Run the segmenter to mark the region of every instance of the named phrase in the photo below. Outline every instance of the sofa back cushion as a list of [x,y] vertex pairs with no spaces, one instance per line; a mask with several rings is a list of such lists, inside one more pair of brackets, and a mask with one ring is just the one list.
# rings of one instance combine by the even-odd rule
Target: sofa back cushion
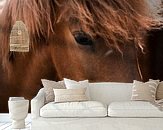
[[89,84],[89,88],[90,96],[91,100],[98,101],[99,101],[105,104],[109,105],[111,102],[116,101],[130,101],[131,98],[132,86],[134,84],[130,83],[126,83],[110,82],[101,82],[99,83],[91,83]]
[[[129,101],[131,100],[131,96],[132,88],[133,84],[131,83],[109,82],[99,82],[97,83],[89,83],[89,92],[91,100],[95,101],[99,101],[107,105],[109,105],[111,102],[116,101]],[[53,90],[52,89],[52,94],[54,94]],[[44,91],[45,93],[45,89],[44,87]]]

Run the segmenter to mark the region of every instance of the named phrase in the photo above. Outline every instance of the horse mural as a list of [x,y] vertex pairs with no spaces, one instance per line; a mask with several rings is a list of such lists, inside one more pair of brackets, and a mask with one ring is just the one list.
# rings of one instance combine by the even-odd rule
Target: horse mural
[[[160,24],[160,21],[152,17],[148,8],[148,5],[145,0],[6,0],[3,6],[0,6],[0,50],[0,79],[1,83],[0,100],[0,111],[7,111],[7,101],[10,96],[22,96],[26,98],[31,99],[38,91],[42,87],[40,79],[61,80],[65,77],[76,80],[89,79],[90,82],[110,81],[123,82],[131,82],[135,79],[144,81],[153,78],[153,73],[151,70],[151,47],[153,48],[150,43],[154,38],[150,39],[147,34],[149,34],[150,30],[155,30],[154,33],[158,30]],[[29,32],[30,40],[30,51],[25,53],[17,52],[11,52],[9,49],[9,38],[12,27],[17,20],[20,20],[24,22]],[[155,77],[162,79],[163,77],[159,77]],[[159,29],[159,34],[162,33]]]

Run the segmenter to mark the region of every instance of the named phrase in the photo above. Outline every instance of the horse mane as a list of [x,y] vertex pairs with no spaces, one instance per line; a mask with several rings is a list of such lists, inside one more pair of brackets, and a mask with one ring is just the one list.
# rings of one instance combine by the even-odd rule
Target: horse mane
[[[143,49],[144,46],[143,41],[143,37],[146,31],[159,24],[159,21],[158,21],[150,16],[150,12],[149,8],[148,3],[145,2],[145,0],[67,0],[66,3],[72,12],[70,13],[70,17],[74,18],[75,17],[80,23],[81,21],[81,28],[87,32],[93,37],[98,35],[99,36],[105,40],[107,45],[115,48],[121,51],[121,44],[128,43],[136,43],[134,44],[142,49]],[[66,14],[64,18],[68,16]]]
[[8,0],[8,1],[3,10],[1,18],[4,18],[1,22],[2,30],[2,40],[1,47],[4,67],[9,61],[9,35],[12,27],[14,23],[18,20],[22,20],[26,25],[28,29],[30,37],[30,44],[33,51],[36,47],[48,42],[50,35],[55,35],[55,26],[57,22],[66,21],[71,24],[76,19],[80,24],[82,30],[86,32],[92,37],[98,36],[104,39],[107,45],[115,48],[121,51],[120,46],[125,43],[134,43],[137,47],[143,48],[143,42],[142,37],[145,31],[150,29],[159,22],[150,17],[148,8],[147,3],[143,0]]

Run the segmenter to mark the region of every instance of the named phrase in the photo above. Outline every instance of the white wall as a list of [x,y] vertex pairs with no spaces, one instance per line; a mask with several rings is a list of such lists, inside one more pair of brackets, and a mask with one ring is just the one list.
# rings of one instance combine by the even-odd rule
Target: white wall
[[162,18],[156,14],[158,13],[160,8],[161,0],[146,0],[149,4],[150,5],[150,9],[151,9],[153,14],[151,15],[155,16],[153,17]]

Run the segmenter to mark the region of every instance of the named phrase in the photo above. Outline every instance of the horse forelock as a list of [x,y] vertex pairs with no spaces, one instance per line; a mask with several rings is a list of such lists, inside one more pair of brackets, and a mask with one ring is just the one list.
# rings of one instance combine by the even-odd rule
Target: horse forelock
[[[69,13],[70,19],[72,18],[76,18],[81,24],[81,29],[88,33],[93,37],[97,35],[104,39],[105,40],[107,45],[115,48],[121,51],[120,47],[122,43],[129,43],[133,42],[137,46],[141,48],[143,48],[144,45],[143,40],[144,32],[159,24],[159,21],[158,21],[150,16],[150,11],[148,7],[148,3],[145,2],[145,0],[91,0],[66,0],[66,4],[69,8],[71,13]],[[65,15],[66,18],[69,15]]]
[[[155,21],[151,17],[147,15],[149,10],[145,0],[86,0],[29,0],[11,0],[7,3],[3,12],[5,17],[3,21],[3,26],[6,30],[8,35],[16,20],[21,20],[25,23],[27,27],[31,37],[38,38],[42,37],[48,38],[50,34],[54,33],[54,25],[62,20],[68,20],[70,23],[72,18],[76,18],[81,24],[81,28],[89,33],[93,36],[98,35],[105,39],[108,44],[118,47],[118,44],[126,42],[126,41],[135,40],[139,43],[141,36],[141,32],[147,29],[154,25]],[[57,13],[60,12],[60,14]]]

